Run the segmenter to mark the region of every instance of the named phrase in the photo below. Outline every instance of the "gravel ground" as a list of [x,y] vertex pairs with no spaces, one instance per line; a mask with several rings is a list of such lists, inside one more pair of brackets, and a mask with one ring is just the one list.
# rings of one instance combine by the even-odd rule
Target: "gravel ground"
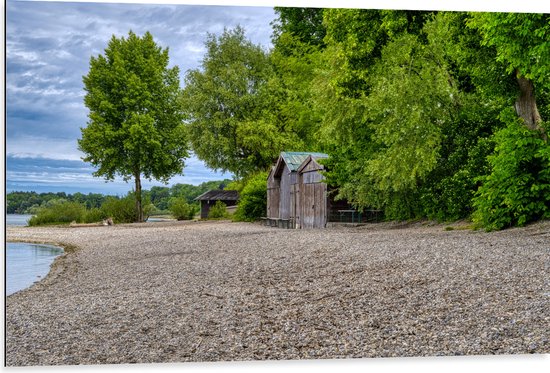
[[67,246],[67,253],[56,260],[49,276],[32,287],[9,296],[6,301],[6,362],[8,366],[27,365],[94,364],[273,359],[300,359],[411,356],[550,353],[550,310],[549,305],[550,225],[548,221],[521,228],[492,233],[464,230],[444,230],[445,226],[376,224],[359,227],[338,227],[322,230],[285,230],[252,224],[221,222],[178,222],[78,228],[7,228],[7,240],[57,243]]

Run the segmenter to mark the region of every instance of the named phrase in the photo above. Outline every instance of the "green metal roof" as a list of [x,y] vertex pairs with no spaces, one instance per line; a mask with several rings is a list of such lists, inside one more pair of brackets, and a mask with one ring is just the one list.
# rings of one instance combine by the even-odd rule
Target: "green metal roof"
[[328,155],[324,153],[310,152],[281,152],[281,156],[282,156],[290,171],[296,171],[300,166],[306,159],[310,155],[315,158],[328,158]]

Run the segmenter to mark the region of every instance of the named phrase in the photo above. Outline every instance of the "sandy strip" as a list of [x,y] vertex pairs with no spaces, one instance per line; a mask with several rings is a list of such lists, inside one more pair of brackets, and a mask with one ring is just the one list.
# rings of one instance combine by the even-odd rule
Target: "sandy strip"
[[550,304],[550,222],[537,223],[526,228],[490,233],[459,230],[446,231],[443,226],[399,226],[388,224],[320,230],[285,230],[252,224],[220,222],[171,222],[107,227],[66,228],[7,228],[7,239],[58,244],[68,248],[67,253],[56,260],[48,277],[32,287],[8,297],[6,301],[7,365],[41,365],[279,359],[549,353]]

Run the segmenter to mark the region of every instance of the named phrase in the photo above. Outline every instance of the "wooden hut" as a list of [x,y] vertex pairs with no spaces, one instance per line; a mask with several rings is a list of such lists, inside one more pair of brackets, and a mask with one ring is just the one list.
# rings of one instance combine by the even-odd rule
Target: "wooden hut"
[[282,152],[269,174],[267,182],[267,221],[269,225],[287,228],[295,228],[297,220],[299,217],[299,198],[300,191],[298,187],[298,180],[297,173],[298,169],[308,157],[312,159],[326,158],[329,156],[323,153],[303,152]]
[[296,216],[296,228],[322,228],[326,227],[327,217],[327,184],[323,182],[323,175],[319,172],[324,169],[313,157],[309,156],[301,165],[297,171],[297,188],[299,191],[298,208]]
[[237,191],[227,190],[210,190],[195,198],[196,201],[200,201],[201,211],[201,218],[203,219],[207,218],[211,207],[218,201],[223,202],[227,207],[236,206],[239,196]]
[[317,158],[313,156],[308,156],[297,170],[297,190],[299,190],[298,199],[298,209],[296,214],[295,225],[296,228],[325,228],[328,222],[332,220],[341,219],[344,215],[356,211],[344,200],[335,201],[336,190],[330,189],[324,181],[324,177],[321,172],[324,170],[324,166],[318,163]]

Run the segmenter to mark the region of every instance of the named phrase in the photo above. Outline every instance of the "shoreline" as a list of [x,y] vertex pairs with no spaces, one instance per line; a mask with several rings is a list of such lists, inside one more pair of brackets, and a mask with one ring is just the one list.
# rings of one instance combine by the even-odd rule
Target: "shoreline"
[[[6,294],[6,297],[8,297],[25,290],[30,288],[41,282],[46,280],[54,270],[56,261],[68,253],[67,249],[62,246],[63,245],[47,242],[31,242],[22,240],[8,241],[7,239],[6,244],[10,243],[19,244],[35,245],[52,247],[56,249],[61,249],[62,253],[58,254],[51,261],[48,267],[47,273],[43,276],[37,276],[41,279],[37,280],[35,279],[29,285],[25,287],[15,291],[10,294]],[[6,281],[10,281],[7,277],[7,273],[6,272]]]
[[[63,265],[65,262],[65,256],[75,252],[75,251],[79,249],[77,246],[46,240],[37,240],[20,238],[22,239],[6,239],[6,243],[22,243],[53,246],[62,249],[63,253],[55,257],[49,267],[49,269],[46,275],[42,277],[38,281],[34,281],[31,285],[6,296],[6,299],[19,293],[30,289],[36,286],[40,286],[50,282],[64,271]],[[28,228],[27,226],[22,228]]]
[[54,244],[69,249],[55,260],[47,276],[31,287],[10,295],[6,300],[6,364],[10,366],[31,365],[98,364],[322,358],[550,353],[547,328],[550,317],[546,267],[550,259],[550,222],[541,222],[525,227],[490,233],[457,229],[445,231],[450,224],[405,226],[394,224],[331,228],[323,230],[285,230],[253,224],[217,221],[213,222],[177,222],[80,228],[7,227],[6,240]]

